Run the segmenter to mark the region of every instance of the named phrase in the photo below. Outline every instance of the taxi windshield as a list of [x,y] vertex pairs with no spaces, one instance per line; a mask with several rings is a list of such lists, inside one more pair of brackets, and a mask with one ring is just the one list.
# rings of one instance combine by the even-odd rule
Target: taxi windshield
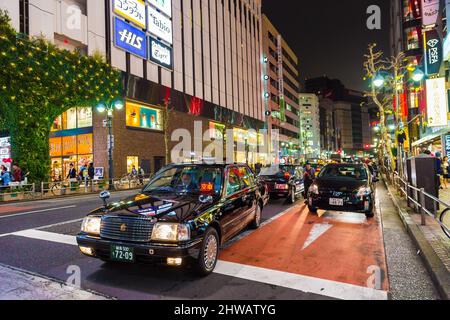
[[156,177],[152,179],[150,183],[145,187],[144,192],[149,193],[186,193],[197,194],[201,193],[216,194],[221,194],[222,186],[223,173],[221,168],[217,167],[185,166],[187,167],[173,167],[158,173]]
[[295,168],[294,166],[290,166],[272,165],[274,166],[266,167],[261,169],[260,176],[283,176],[286,172],[292,175],[295,173]]
[[335,179],[342,179],[342,178],[346,179],[367,180],[367,173],[364,167],[354,166],[338,166],[330,165],[320,172],[319,176],[320,178]]

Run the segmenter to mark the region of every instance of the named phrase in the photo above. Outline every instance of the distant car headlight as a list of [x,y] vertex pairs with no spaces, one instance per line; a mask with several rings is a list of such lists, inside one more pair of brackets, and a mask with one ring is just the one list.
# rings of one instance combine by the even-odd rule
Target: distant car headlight
[[183,224],[167,223],[157,223],[154,227],[152,233],[152,240],[159,241],[185,241],[190,240],[191,235],[189,226]]
[[100,235],[101,219],[101,217],[91,216],[85,217],[82,223],[81,230],[86,233],[94,235]]
[[367,196],[371,194],[371,189],[368,187],[361,187],[359,190],[358,188],[357,197],[362,197]]
[[309,193],[317,195],[319,195],[319,189],[317,185],[311,185],[309,189]]

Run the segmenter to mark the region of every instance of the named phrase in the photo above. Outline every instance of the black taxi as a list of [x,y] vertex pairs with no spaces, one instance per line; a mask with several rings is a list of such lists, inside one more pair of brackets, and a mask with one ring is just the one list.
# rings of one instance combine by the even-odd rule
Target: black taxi
[[108,191],[100,195],[105,205],[91,212],[83,221],[81,231],[77,236],[77,243],[82,254],[109,262],[148,263],[161,263],[172,266],[194,265],[199,274],[206,275],[212,272],[216,265],[220,246],[249,226],[257,229],[260,225],[261,215],[264,205],[264,198],[261,194],[263,188],[247,165],[234,164],[226,165],[192,164],[168,165],[161,170],[140,193],[118,202],[108,204],[106,200],[110,197]]

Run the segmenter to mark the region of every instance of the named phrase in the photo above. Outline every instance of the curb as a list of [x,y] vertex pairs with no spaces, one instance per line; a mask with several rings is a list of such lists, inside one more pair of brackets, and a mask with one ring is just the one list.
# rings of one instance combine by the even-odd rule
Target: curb
[[438,292],[442,299],[446,300],[450,300],[450,274],[447,269],[425,237],[417,224],[410,217],[405,207],[401,206],[400,201],[397,196],[393,193],[391,188],[383,178],[383,181],[394,204],[397,207],[399,216],[408,233],[416,246],[419,250],[419,254],[432,280],[436,287]]

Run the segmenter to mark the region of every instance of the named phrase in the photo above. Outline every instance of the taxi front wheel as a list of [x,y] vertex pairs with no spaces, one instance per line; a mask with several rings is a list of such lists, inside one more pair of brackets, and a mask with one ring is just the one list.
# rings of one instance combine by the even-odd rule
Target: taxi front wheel
[[195,270],[198,275],[202,276],[206,276],[212,273],[216,266],[218,258],[219,248],[219,237],[217,231],[213,228],[209,228],[206,232],[201,246],[200,251],[199,257],[195,263]]

